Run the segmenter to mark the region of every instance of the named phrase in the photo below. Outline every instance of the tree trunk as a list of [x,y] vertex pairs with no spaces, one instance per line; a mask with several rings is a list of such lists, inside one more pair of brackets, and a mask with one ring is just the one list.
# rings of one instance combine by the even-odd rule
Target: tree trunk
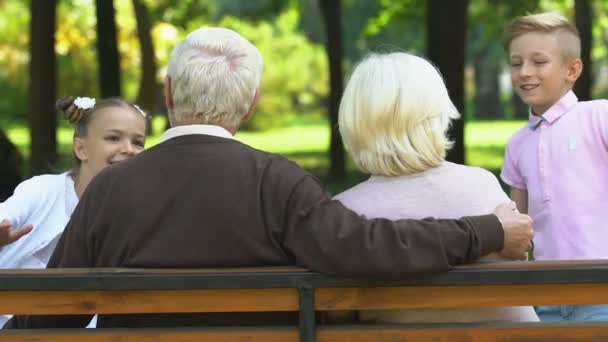
[[4,201],[13,194],[14,188],[18,185],[21,180],[20,169],[21,167],[22,157],[16,146],[10,141],[8,137],[2,129],[0,129],[0,165],[3,165],[0,168],[0,203]]
[[591,2],[588,0],[575,0],[575,6],[576,26],[579,32],[581,40],[581,57],[583,64],[583,71],[574,88],[576,94],[579,100],[590,100],[593,82],[592,73],[591,53],[592,43],[592,11]]
[[299,0],[297,2],[298,10],[300,14],[300,18],[299,27],[311,43],[322,44],[325,40],[326,33],[324,32],[323,21],[322,23],[323,18],[319,16],[320,12],[320,0]]
[[465,163],[464,136],[464,79],[466,28],[468,0],[452,0],[448,1],[436,0],[427,0],[427,39],[428,57],[441,71],[451,98],[456,107],[463,116],[460,120],[454,121],[452,128],[449,133],[451,138],[455,141],[454,147],[448,152],[447,160],[457,163]]
[[[157,106],[156,98],[158,85],[156,81],[157,66],[155,59],[155,52],[151,32],[151,24],[148,10],[143,0],[132,0],[134,10],[137,24],[137,32],[140,44],[140,53],[142,61],[141,66],[141,75],[139,87],[139,91],[136,102],[140,106],[144,108],[150,115],[156,110]],[[147,133],[152,134],[151,124],[147,125]]]
[[499,78],[501,70],[500,66],[500,61],[492,50],[495,46],[487,45],[478,55],[473,62],[474,67],[475,93],[474,101],[475,107],[475,119],[489,119],[491,120],[504,119],[504,113],[502,107],[500,93]]
[[36,175],[50,172],[57,159],[57,146],[56,135],[57,123],[54,105],[56,94],[56,57],[54,48],[55,42],[56,8],[56,0],[32,0],[30,6],[31,15],[30,28],[30,56],[29,111],[31,148],[31,174]]
[[121,96],[120,67],[120,62],[117,41],[117,33],[115,19],[115,12],[112,0],[96,0],[97,34],[97,48],[101,97],[104,98],[115,96]]
[[324,21],[327,34],[327,39],[326,48],[329,64],[330,80],[329,115],[331,132],[330,151],[330,166],[329,175],[330,179],[342,179],[345,175],[345,154],[341,136],[338,129],[338,115],[340,99],[343,89],[342,56],[343,57],[342,45],[341,4],[341,0],[319,0],[320,7]]
[[521,100],[521,98],[516,94],[514,90],[513,90],[511,103],[513,112],[513,118],[519,120],[528,120],[529,118],[529,106]]
[[141,76],[137,100],[137,104],[149,111],[156,109],[156,91],[157,83],[156,79],[157,67],[155,59],[155,52],[151,32],[151,24],[148,10],[143,0],[132,0],[137,24],[137,32],[140,44],[140,53],[142,61],[141,66]]

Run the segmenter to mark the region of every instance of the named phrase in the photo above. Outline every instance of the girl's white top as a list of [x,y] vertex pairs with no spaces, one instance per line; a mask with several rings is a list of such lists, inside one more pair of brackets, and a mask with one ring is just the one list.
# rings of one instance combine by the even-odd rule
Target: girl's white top
[[[13,228],[19,228],[27,224],[32,224],[34,228],[31,232],[15,242],[0,248],[0,269],[36,269],[45,268],[67,223],[78,202],[78,198],[75,191],[74,183],[68,172],[56,175],[43,175],[34,177],[23,182],[15,189],[13,196],[0,204],[0,221],[6,219],[13,222]],[[0,329],[10,319],[11,315],[0,315]]]
[[43,175],[34,177],[23,182],[15,189],[13,196],[0,204],[0,221],[6,219],[13,222],[13,228],[19,228],[27,224],[32,224],[34,228],[31,232],[17,241],[0,249],[0,268],[4,269],[15,268],[45,268],[61,234],[66,226],[78,202],[78,198],[75,191],[74,183],[68,172],[56,175]]

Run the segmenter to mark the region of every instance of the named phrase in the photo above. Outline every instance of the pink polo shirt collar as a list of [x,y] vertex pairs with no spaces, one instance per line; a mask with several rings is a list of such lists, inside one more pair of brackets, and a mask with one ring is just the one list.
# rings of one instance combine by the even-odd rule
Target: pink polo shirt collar
[[562,116],[567,113],[575,106],[578,101],[578,99],[573,91],[569,91],[557,102],[552,106],[541,116],[535,115],[530,110],[529,115],[529,122],[528,126],[534,131],[544,119],[548,124],[553,124],[553,122]]

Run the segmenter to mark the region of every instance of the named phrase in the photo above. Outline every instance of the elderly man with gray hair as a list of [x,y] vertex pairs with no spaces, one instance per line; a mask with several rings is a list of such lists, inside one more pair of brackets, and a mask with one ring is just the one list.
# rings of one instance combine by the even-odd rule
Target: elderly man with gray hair
[[[263,65],[262,57],[256,47],[237,33],[223,28],[202,28],[191,33],[174,50],[169,64],[165,90],[171,128],[163,134],[161,143],[130,160],[106,169],[95,178],[82,198],[47,267],[133,267],[156,268],[226,267],[297,265],[331,275],[408,277],[418,273],[446,271],[453,265],[473,262],[484,255],[497,251],[510,258],[520,258],[528,249],[533,232],[531,219],[507,205],[500,206],[494,214],[450,220],[433,219],[392,221],[385,219],[368,220],[346,208],[327,194],[314,177],[283,157],[252,148],[232,138],[240,125],[251,116],[258,97]],[[242,325],[296,323],[296,315],[244,314],[99,315],[98,327],[185,326],[238,324]],[[37,317],[19,317],[8,323],[8,327],[67,327],[84,326],[90,317],[75,316]]]

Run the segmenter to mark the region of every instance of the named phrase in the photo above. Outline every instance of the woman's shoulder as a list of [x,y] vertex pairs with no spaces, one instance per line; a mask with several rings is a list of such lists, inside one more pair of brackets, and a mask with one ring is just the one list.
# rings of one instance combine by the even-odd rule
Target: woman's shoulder
[[466,189],[472,193],[476,193],[480,191],[485,193],[489,192],[496,193],[504,193],[496,175],[489,171],[481,167],[464,165],[452,163],[448,163],[452,171],[449,174],[452,181],[457,182]]
[[370,180],[366,180],[357,184],[352,187],[345,190],[333,196],[333,199],[338,200],[342,202],[344,202],[350,199],[357,197],[362,191],[365,192],[365,189],[366,185],[369,181]]
[[489,171],[483,168],[476,166],[465,165],[448,162],[444,163],[446,170],[448,170],[451,177],[455,175],[464,176],[468,179],[488,181],[489,180],[496,180],[496,176]]
[[341,202],[345,206],[359,213],[369,211],[370,207],[378,205],[386,200],[386,196],[395,192],[397,188],[393,186],[389,186],[383,182],[381,176],[379,181],[373,176],[368,179],[363,181],[344,191],[335,195],[333,199]]

